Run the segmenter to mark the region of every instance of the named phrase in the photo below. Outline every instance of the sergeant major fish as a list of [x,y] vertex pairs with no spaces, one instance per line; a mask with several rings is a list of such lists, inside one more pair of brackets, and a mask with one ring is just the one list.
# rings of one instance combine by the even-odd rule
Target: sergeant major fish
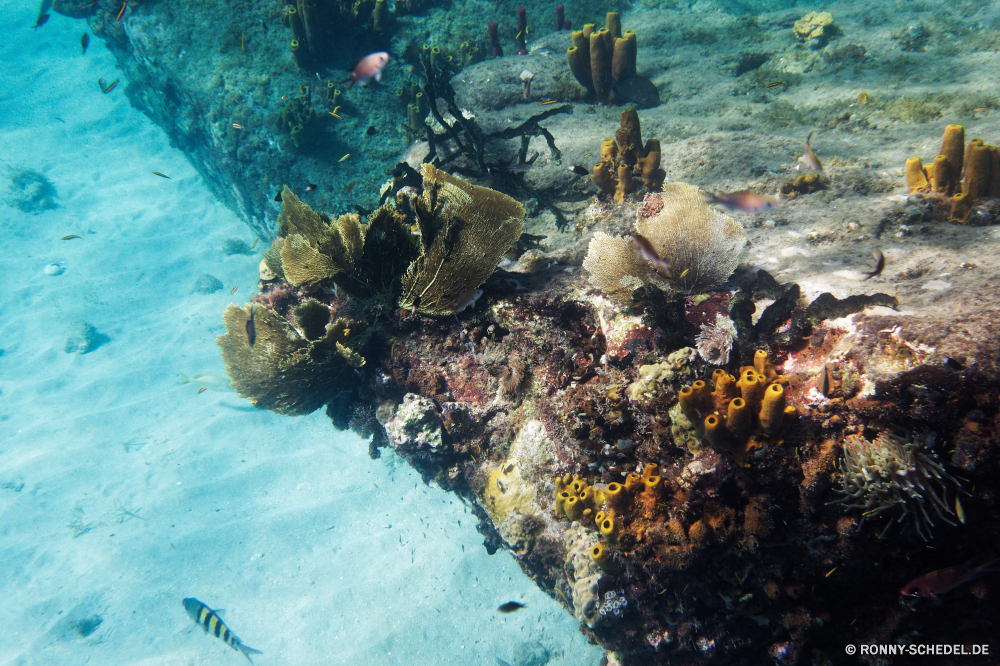
[[194,598],[184,598],[182,604],[190,616],[209,633],[221,639],[233,648],[243,654],[253,664],[250,654],[262,654],[262,652],[246,645],[226,626],[217,613],[202,602]]

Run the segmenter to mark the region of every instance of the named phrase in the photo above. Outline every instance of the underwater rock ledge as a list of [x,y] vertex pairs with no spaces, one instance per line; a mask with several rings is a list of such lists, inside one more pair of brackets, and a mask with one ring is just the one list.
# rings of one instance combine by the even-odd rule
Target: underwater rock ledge
[[[463,496],[476,512],[488,552],[508,549],[534,582],[580,621],[580,629],[625,664],[847,664],[843,645],[878,642],[982,642],[997,613],[982,582],[971,585],[962,600],[975,611],[961,618],[944,607],[900,595],[899,590],[921,573],[983,557],[1000,546],[997,533],[988,528],[997,502],[1000,341],[992,318],[986,314],[957,323],[895,310],[897,299],[881,293],[838,299],[826,293],[808,303],[795,283],[781,284],[764,271],[737,271],[728,290],[687,297],[646,285],[618,304],[588,284],[581,268],[541,264],[535,273],[496,273],[480,286],[482,298],[461,315],[421,316],[412,303],[405,308],[313,284],[294,286],[282,279],[279,259],[252,300],[260,322],[289,322],[308,341],[340,335],[352,348],[328,355],[298,354],[305,377],[323,376],[326,362],[342,380],[309,397],[309,410],[322,403],[336,426],[371,438],[372,456],[387,446],[421,472],[425,480]],[[247,310],[229,309],[223,342],[245,352]],[[729,319],[713,336],[729,336],[725,358],[706,350],[705,324]],[[343,222],[316,216],[316,249],[323,251],[327,230]],[[439,219],[424,217],[420,234],[446,228]],[[436,201],[432,185],[425,200],[409,199],[413,211]],[[314,215],[291,198],[288,215]],[[239,358],[231,355],[230,373],[238,387]],[[297,378],[289,375],[279,388],[294,393]],[[451,215],[447,202],[422,214]],[[374,213],[367,224],[381,224],[385,211]],[[286,221],[287,234],[306,227]],[[364,268],[351,280],[365,282]]]

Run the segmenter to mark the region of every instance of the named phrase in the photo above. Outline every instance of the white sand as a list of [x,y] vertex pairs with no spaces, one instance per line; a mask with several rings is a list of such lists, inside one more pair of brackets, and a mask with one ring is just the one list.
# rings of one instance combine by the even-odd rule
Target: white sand
[[[513,664],[595,664],[601,654],[577,632],[577,623],[521,573],[509,553],[485,554],[473,517],[454,496],[428,486],[390,451],[377,461],[368,459],[366,443],[349,433],[336,433],[323,413],[289,419],[254,409],[234,394],[178,384],[177,372],[225,374],[214,339],[222,330],[221,313],[227,302],[243,303],[254,290],[259,255],[225,257],[220,249],[225,238],[253,239],[246,226],[213,199],[201,179],[160,130],[128,104],[122,89],[101,95],[95,79],[118,76],[111,56],[95,38],[86,56],[79,55],[84,23],[53,14],[48,24],[32,32],[36,9],[7,3],[0,15],[0,58],[6,65],[0,93],[0,159],[7,166],[43,172],[59,190],[58,209],[31,215],[0,204],[0,233],[4,250],[0,320],[0,664],[240,664],[245,659],[189,620],[180,601],[190,595],[224,611],[225,622],[249,645],[263,651],[256,664],[495,664],[497,656]],[[64,352],[66,332],[82,318],[109,339],[87,355]],[[213,295],[190,294],[195,279],[206,272],[226,285]],[[495,612],[496,606],[514,598],[528,607],[508,617]],[[8,174],[0,165],[0,197],[7,198]],[[43,273],[54,262],[66,268],[60,276]]]

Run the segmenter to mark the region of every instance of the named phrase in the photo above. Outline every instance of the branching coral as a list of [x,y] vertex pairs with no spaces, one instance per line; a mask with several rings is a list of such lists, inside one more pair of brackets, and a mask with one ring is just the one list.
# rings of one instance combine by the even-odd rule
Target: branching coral
[[410,204],[416,215],[421,235],[421,255],[410,265],[402,279],[403,292],[399,302],[401,307],[413,309],[425,315],[438,316],[454,314],[474,299],[476,290],[493,272],[502,257],[518,239],[523,225],[524,209],[517,201],[496,191],[472,185],[441,171],[426,163],[423,167],[424,191],[422,197],[412,197]]
[[846,508],[859,508],[864,511],[861,523],[884,512],[899,513],[895,521],[890,520],[878,537],[882,538],[893,524],[906,522],[925,542],[931,536],[935,518],[954,526],[955,513],[947,501],[949,483],[953,484],[957,493],[961,493],[961,479],[948,473],[934,452],[926,449],[921,442],[913,439],[908,440],[882,432],[873,442],[853,434],[845,439],[841,470],[838,476],[841,492],[846,496],[832,503],[844,504]]
[[655,270],[649,261],[639,255],[631,239],[598,234],[591,240],[583,266],[588,271],[591,280],[609,296],[625,304],[636,288],[651,283],[664,289],[688,293],[696,293],[710,289],[728,278],[736,267],[746,241],[742,227],[731,218],[708,206],[698,187],[677,183],[664,186],[664,192],[648,195],[637,216],[635,230],[649,241],[655,251],[670,267],[669,277]]
[[[354,350],[363,347],[365,336],[362,324],[341,319],[331,322],[329,307],[310,299],[293,310],[294,326],[279,315],[262,307],[253,305],[243,308],[231,305],[226,308],[223,317],[227,332],[217,338],[232,388],[259,408],[287,415],[307,414],[319,408],[335,397],[343,382],[344,375],[365,362]],[[253,316],[253,339],[248,335],[251,307]]]

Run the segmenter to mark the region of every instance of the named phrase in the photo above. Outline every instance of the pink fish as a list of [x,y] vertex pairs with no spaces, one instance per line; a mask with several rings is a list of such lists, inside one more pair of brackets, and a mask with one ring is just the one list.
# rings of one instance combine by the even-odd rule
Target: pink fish
[[384,52],[376,52],[362,58],[350,69],[352,75],[341,83],[350,81],[348,90],[356,84],[363,87],[373,78],[377,81],[381,80],[382,71],[389,59],[388,53]]
[[744,212],[757,212],[773,207],[777,202],[775,199],[748,191],[738,191],[738,192],[716,195],[707,192],[708,199],[712,203],[724,206],[728,208],[740,210]]

